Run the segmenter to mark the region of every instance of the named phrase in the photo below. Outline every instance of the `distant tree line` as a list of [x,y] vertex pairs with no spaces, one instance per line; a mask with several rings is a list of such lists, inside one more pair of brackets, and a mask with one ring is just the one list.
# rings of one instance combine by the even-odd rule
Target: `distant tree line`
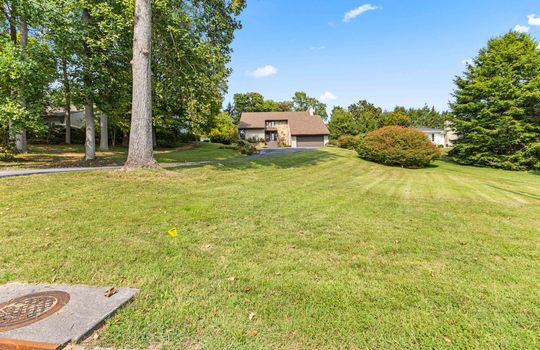
[[377,129],[387,126],[397,125],[407,127],[424,128],[443,128],[445,123],[451,116],[449,112],[439,112],[433,107],[425,106],[421,108],[413,108],[397,107],[392,111],[386,111],[365,100],[360,101],[345,108],[338,106],[333,108],[329,124],[328,124],[332,139],[336,139],[343,135],[353,135],[351,136],[363,135]]
[[291,100],[283,101],[266,100],[263,95],[257,92],[241,93],[234,94],[234,104],[229,104],[225,110],[230,115],[237,121],[243,112],[276,112],[299,111],[307,111],[311,108],[313,108],[315,114],[320,116],[324,120],[328,120],[327,108],[326,104],[313,97],[308,96],[305,92],[295,92],[295,93]]

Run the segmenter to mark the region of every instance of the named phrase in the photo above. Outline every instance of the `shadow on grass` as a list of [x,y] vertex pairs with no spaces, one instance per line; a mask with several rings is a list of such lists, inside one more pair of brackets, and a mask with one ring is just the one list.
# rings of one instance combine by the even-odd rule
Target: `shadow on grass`
[[502,191],[518,195],[529,198],[535,199],[540,201],[540,196],[535,194],[530,193],[521,191],[514,191],[504,188],[488,184],[488,186]]
[[318,149],[313,149],[299,152],[284,154],[263,156],[259,155],[240,158],[235,158],[211,161],[205,162],[201,164],[193,164],[177,165],[165,168],[168,170],[176,170],[190,168],[197,168],[210,166],[216,170],[226,171],[237,170],[244,170],[265,167],[270,167],[282,169],[310,167],[320,163],[343,157],[342,155]]

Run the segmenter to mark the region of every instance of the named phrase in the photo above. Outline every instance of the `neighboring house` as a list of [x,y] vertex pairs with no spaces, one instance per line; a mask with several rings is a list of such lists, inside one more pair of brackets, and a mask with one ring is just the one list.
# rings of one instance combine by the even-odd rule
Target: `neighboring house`
[[245,112],[241,116],[238,128],[240,137],[250,141],[261,142],[265,142],[268,147],[288,146],[293,147],[310,147],[314,148],[327,146],[329,138],[329,132],[321,117],[313,114],[313,112]]
[[[65,126],[65,121],[66,115],[65,110],[54,109],[47,111],[47,115],[45,117],[46,121],[49,126]],[[85,119],[84,110],[79,110],[72,108],[71,112],[70,123],[72,128],[81,129],[85,127]]]
[[427,138],[431,141],[436,145],[439,145],[445,147],[453,147],[453,142],[458,138],[455,132],[448,124],[444,129],[430,128],[420,128],[416,129],[426,134]]

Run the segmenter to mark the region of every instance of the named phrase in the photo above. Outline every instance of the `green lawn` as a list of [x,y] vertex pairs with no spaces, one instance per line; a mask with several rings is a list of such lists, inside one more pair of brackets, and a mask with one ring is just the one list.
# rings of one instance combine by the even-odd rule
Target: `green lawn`
[[[88,166],[113,165],[121,165],[127,159],[127,148],[121,147],[115,147],[113,150],[104,152],[97,152],[96,156],[96,160],[89,162],[84,162],[84,145],[30,145],[29,152],[25,154],[21,154],[17,155],[15,161],[9,162],[4,162],[0,161],[0,170],[7,170],[33,168]],[[159,148],[154,151],[156,160],[161,163],[203,161],[207,160],[222,159],[241,157],[240,153],[233,149],[227,148],[220,144],[197,142],[172,149]]]
[[[279,157],[195,167],[134,172],[116,171],[59,174],[0,179],[0,284],[11,281],[84,284],[141,288],[136,299],[109,321],[98,344],[130,348],[159,343],[169,349],[540,349],[540,175],[467,167],[440,161],[432,168],[417,170],[385,167],[359,160],[352,151],[325,148]],[[181,233],[176,239],[166,235],[166,230],[176,225]]]

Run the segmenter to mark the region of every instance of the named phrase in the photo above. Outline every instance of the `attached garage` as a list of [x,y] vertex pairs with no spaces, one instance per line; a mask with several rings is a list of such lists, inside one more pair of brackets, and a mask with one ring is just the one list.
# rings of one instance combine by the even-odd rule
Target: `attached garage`
[[306,147],[321,148],[325,146],[324,137],[323,135],[319,135],[301,136],[300,135],[296,137],[296,147],[301,147],[299,148]]

